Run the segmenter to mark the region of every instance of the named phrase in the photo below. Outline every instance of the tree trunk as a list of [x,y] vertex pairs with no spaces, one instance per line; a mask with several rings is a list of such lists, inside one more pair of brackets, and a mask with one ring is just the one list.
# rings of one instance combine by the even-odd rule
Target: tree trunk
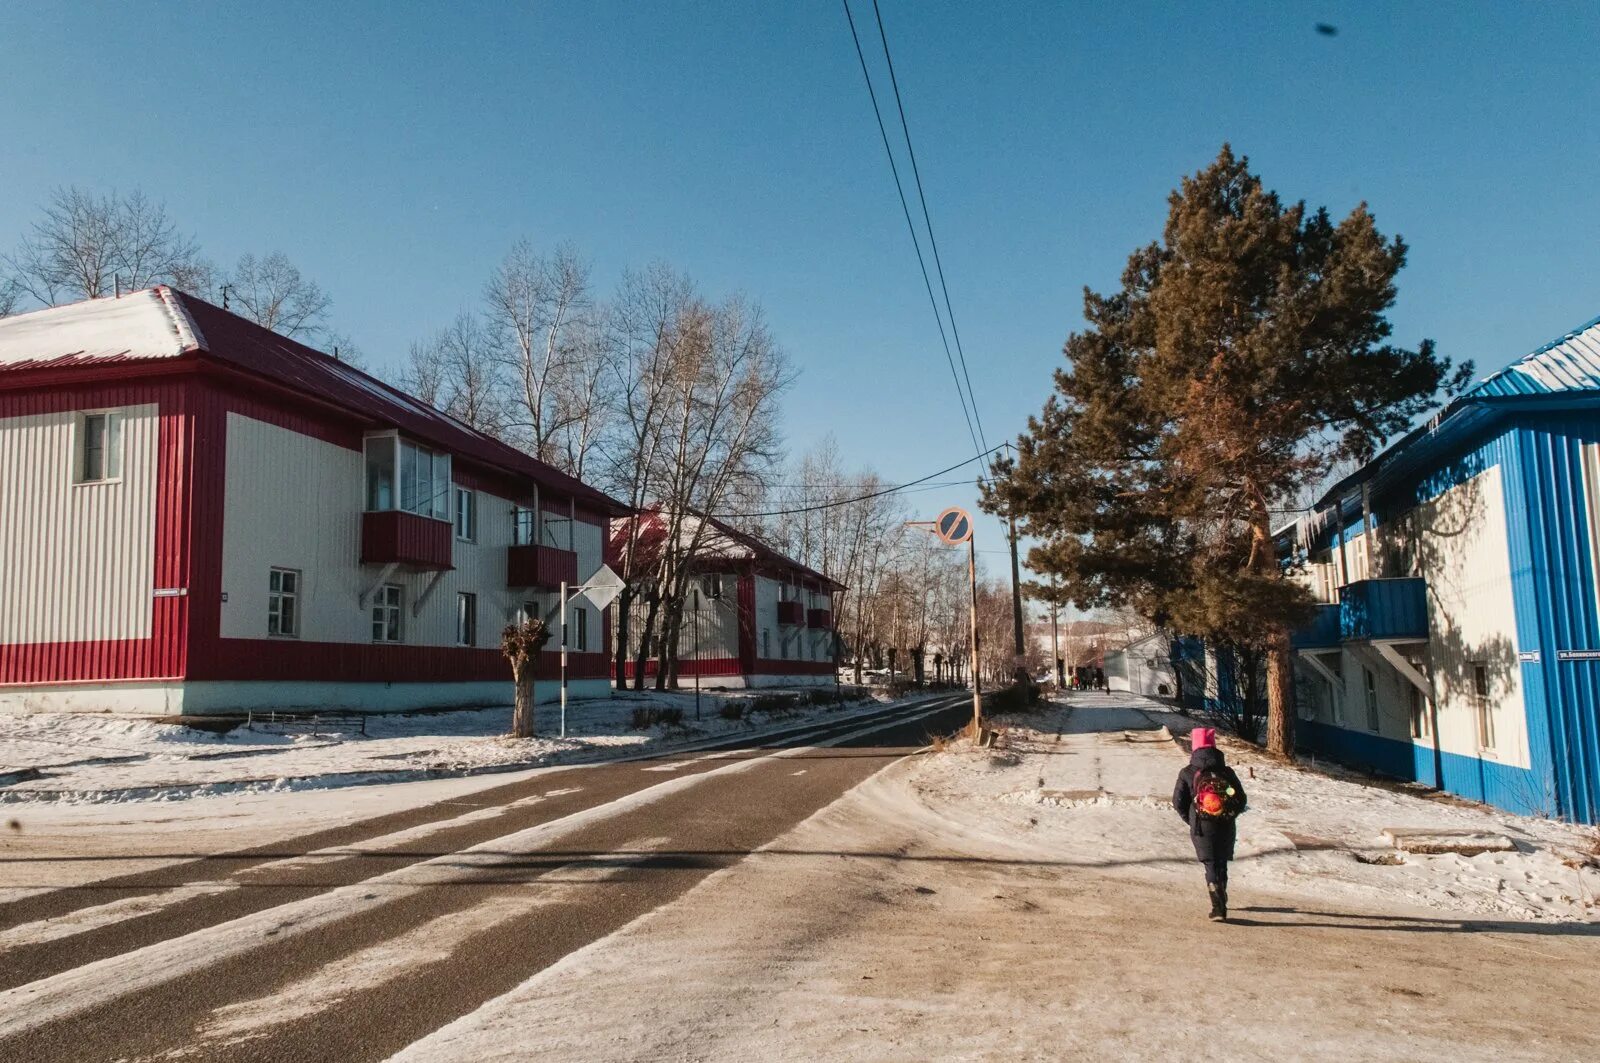
[[[1294,760],[1294,687],[1289,630],[1285,627],[1278,627],[1268,636],[1265,648],[1266,659],[1268,715],[1266,748],[1270,753]],[[1259,575],[1280,577],[1268,514],[1262,501],[1252,522],[1251,562]]]
[[1289,632],[1285,629],[1279,629],[1270,636],[1267,647],[1267,679],[1268,695],[1267,748],[1269,752],[1293,761],[1295,753],[1295,722],[1294,687]]
[[533,660],[529,660],[526,664],[516,669],[514,677],[514,698],[513,735],[519,738],[532,738],[535,732],[534,705],[534,688],[537,669]]
[[618,597],[613,613],[615,619],[614,644],[614,664],[615,670],[614,685],[617,690],[627,690],[627,681],[628,641],[633,595],[628,587],[624,586]]

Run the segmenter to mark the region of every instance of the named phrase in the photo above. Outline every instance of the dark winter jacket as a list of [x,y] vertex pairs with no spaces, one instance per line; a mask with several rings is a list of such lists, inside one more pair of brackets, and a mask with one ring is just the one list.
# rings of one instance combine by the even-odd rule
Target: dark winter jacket
[[1181,770],[1177,779],[1172,801],[1173,808],[1189,823],[1197,858],[1203,861],[1232,860],[1236,834],[1235,819],[1198,816],[1193,807],[1193,781],[1198,771],[1207,770],[1219,772],[1238,792],[1242,801],[1245,797],[1245,791],[1237,775],[1225,762],[1221,751],[1213,747],[1204,747],[1192,752],[1190,764]]

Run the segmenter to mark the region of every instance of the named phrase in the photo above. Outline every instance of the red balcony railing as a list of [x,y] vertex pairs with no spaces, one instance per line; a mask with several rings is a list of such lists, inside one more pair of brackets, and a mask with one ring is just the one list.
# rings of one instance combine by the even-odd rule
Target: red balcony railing
[[780,625],[802,626],[805,621],[803,604],[798,601],[778,601],[777,606],[777,620]]
[[807,620],[809,627],[813,629],[831,630],[833,619],[831,609],[809,609]]
[[361,535],[361,564],[384,564],[395,563],[419,570],[452,570],[453,525],[449,522],[400,511],[363,512]]
[[574,586],[577,582],[577,558],[574,552],[541,545],[520,545],[508,547],[507,559],[507,587],[530,587],[557,589],[563,581]]

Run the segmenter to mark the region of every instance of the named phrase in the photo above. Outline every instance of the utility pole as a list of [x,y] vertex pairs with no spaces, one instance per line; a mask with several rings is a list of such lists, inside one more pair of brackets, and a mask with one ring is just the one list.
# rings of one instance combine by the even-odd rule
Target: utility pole
[[1023,613],[1020,583],[1020,572],[1017,535],[1014,517],[1007,513],[1009,535],[1013,605],[1014,639],[1014,681],[1021,683],[1027,680],[1024,664],[1025,654],[1025,642]]

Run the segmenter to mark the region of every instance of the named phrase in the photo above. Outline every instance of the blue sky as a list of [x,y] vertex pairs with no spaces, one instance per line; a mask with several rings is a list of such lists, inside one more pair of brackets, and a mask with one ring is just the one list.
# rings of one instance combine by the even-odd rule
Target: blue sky
[[[797,453],[832,431],[847,457],[896,481],[913,479],[972,453],[839,3],[342,4],[243,3],[7,5],[0,42],[0,83],[10,104],[0,155],[0,245],[11,246],[57,184],[143,189],[160,198],[214,259],[281,249],[335,296],[334,321],[381,367],[476,298],[490,269],[516,237],[578,244],[605,286],[626,266],[660,258],[688,271],[711,293],[741,290],[759,300],[802,373],[785,409],[787,435]],[[1413,247],[1393,319],[1398,340],[1437,339],[1443,352],[1490,370],[1599,313],[1600,79],[1593,76],[1600,7],[1592,4],[1223,4],[929,3],[881,0],[983,421],[992,442],[1014,434],[1046,396],[1065,335],[1080,324],[1080,287],[1113,287],[1129,250],[1159,235],[1168,191],[1230,140],[1282,195],[1345,213],[1362,199]],[[910,495],[928,511],[972,500],[968,488]],[[855,0],[858,26],[871,27],[871,3]],[[1001,545],[987,520],[980,545]]]

